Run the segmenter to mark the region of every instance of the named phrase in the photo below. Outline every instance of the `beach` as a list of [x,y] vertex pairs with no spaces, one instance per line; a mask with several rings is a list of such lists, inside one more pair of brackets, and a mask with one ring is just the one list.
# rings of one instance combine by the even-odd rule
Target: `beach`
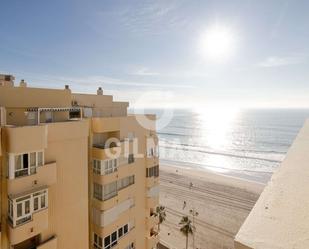
[[[265,185],[261,183],[220,174],[207,170],[192,169],[177,166],[172,164],[162,163],[160,166],[160,204],[166,207],[167,218],[160,227],[160,240],[162,244],[172,249],[181,249],[185,248],[185,236],[179,232],[180,227],[179,222],[182,216],[188,215],[192,218],[189,211],[193,209],[198,212],[195,222],[196,231],[195,236],[195,248],[204,249],[233,249],[233,239],[236,234],[253,207]],[[193,248],[193,239],[191,235],[189,238],[189,248]]]

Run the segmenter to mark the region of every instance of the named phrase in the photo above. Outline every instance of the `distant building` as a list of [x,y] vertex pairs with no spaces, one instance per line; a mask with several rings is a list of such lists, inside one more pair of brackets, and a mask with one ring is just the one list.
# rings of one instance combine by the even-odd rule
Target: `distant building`
[[[0,142],[1,187],[0,212],[1,216],[0,249],[84,249],[88,248],[105,249],[109,248],[130,249],[152,249],[158,244],[157,219],[154,213],[159,201],[158,177],[159,173],[158,144],[154,122],[152,127],[144,127],[140,125],[135,116],[127,114],[128,102],[114,102],[112,96],[103,95],[103,91],[100,87],[96,95],[86,94],[73,94],[67,85],[63,90],[30,88],[24,80],[18,86],[14,86],[14,77],[9,75],[0,75]],[[155,120],[155,116],[148,115],[149,119]]]

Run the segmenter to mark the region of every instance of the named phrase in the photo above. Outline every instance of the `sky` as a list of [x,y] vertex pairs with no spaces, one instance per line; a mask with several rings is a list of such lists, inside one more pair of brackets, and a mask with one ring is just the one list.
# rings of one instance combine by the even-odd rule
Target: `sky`
[[[265,0],[215,0],[211,1],[185,0],[140,1],[96,0],[91,1],[81,0],[52,1],[30,0],[1,0],[0,43],[0,73],[15,74],[17,83],[24,78],[32,87],[63,88],[65,84],[69,84],[72,91],[79,92],[95,93],[98,86],[102,86],[105,94],[113,94],[115,100],[124,101],[129,100],[132,106],[157,107],[173,107],[234,106],[238,108],[309,107],[309,1]],[[204,49],[210,44],[203,37],[218,27],[228,32],[231,38],[221,59],[211,57]],[[217,38],[213,41],[215,47],[222,39]]]

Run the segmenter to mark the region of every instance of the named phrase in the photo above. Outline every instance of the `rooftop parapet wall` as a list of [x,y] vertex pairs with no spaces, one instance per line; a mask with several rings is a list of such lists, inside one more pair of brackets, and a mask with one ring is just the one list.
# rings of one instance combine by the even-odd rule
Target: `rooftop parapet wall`
[[270,181],[264,190],[256,204],[236,236],[235,241],[235,249],[251,248],[258,249],[302,249],[309,248],[309,169],[308,165],[309,159],[309,120],[307,120],[288,152],[285,159],[281,165],[273,175]]
[[130,105],[129,104],[128,102],[117,102],[113,101],[113,96],[109,95],[104,95],[84,94],[74,94],[76,93],[72,94],[72,98],[73,102],[76,101],[79,106],[92,107],[96,107],[98,108],[103,107],[101,108],[110,107],[121,107],[126,108]]
[[71,90],[49,89],[38,88],[18,87],[12,87],[0,86],[0,106],[14,108],[18,108],[41,107],[66,107],[71,106]]

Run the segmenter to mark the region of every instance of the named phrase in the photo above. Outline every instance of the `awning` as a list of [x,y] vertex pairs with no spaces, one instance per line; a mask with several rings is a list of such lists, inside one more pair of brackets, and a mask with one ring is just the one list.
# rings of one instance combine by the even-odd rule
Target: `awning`
[[27,108],[26,111],[31,112],[39,112],[37,111],[44,112],[57,112],[74,111],[79,111],[82,109],[79,107],[72,107],[56,108],[42,108],[34,107],[32,108]]

